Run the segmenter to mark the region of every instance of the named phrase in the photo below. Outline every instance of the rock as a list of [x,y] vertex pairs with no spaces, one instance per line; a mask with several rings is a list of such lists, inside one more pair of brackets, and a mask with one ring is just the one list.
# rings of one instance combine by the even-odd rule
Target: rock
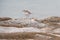
[[13,18],[5,17],[0,17],[0,21],[6,21],[11,19]]

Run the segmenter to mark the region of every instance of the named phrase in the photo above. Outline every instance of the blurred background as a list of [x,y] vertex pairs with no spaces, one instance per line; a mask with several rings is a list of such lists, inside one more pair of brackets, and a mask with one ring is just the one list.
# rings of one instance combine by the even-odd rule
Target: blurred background
[[27,9],[31,11],[32,13],[31,17],[35,17],[39,18],[51,16],[60,16],[60,0],[0,0],[0,17],[6,17],[19,18],[24,17],[22,10]]

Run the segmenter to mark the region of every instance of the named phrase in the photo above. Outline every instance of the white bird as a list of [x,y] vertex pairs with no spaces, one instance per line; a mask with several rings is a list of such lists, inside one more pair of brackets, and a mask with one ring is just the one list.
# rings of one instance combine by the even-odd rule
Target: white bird
[[23,10],[23,11],[27,19],[30,15],[31,14],[33,14],[28,10],[27,9]]

